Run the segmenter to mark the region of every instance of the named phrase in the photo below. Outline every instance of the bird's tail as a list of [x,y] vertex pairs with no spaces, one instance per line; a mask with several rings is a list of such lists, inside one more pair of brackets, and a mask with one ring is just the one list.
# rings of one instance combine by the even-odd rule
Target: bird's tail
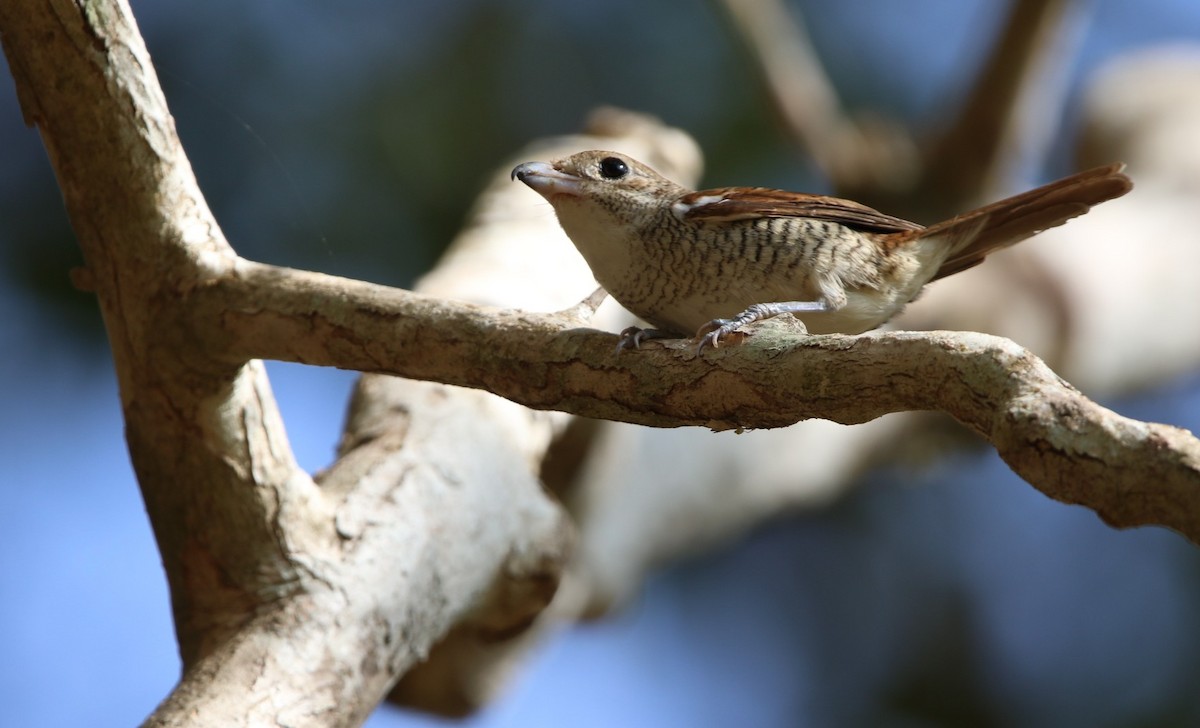
[[1131,180],[1123,173],[1124,165],[1120,162],[1075,174],[1021,194],[998,201],[926,228],[917,235],[921,238],[938,236],[951,242],[952,250],[935,275],[935,280],[970,268],[981,263],[988,254],[1014,244],[1085,213],[1094,205],[1122,196],[1132,188]]

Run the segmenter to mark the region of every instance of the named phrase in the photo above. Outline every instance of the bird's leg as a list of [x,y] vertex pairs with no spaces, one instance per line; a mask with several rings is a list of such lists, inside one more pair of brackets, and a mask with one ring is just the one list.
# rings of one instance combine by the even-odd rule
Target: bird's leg
[[752,305],[732,319],[715,319],[701,326],[695,337],[699,342],[697,348],[697,355],[703,352],[705,347],[711,345],[713,349],[718,348],[720,340],[742,326],[779,315],[793,313],[827,312],[833,309],[824,299],[816,301],[801,301],[762,303]]
[[629,348],[637,349],[644,340],[660,339],[681,338],[677,333],[658,329],[644,329],[634,326],[624,329],[620,334],[616,349],[617,353]]

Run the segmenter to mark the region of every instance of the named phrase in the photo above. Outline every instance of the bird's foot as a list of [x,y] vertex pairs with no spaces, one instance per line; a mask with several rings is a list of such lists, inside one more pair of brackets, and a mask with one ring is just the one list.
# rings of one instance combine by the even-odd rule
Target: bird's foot
[[721,341],[743,326],[765,319],[787,313],[824,312],[831,309],[824,301],[797,301],[753,304],[732,319],[715,319],[701,326],[694,337],[698,341],[696,352],[698,357],[708,345],[715,349],[719,347]]

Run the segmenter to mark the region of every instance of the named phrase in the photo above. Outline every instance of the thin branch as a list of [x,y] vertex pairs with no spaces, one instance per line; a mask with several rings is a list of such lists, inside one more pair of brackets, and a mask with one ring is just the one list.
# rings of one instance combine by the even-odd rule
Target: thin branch
[[1004,25],[964,103],[946,130],[920,154],[915,136],[895,120],[877,115],[858,117],[846,111],[811,42],[799,12],[777,0],[720,0],[734,31],[745,45],[766,91],[785,127],[842,194],[893,208],[904,207],[915,192],[939,207],[924,210],[936,216],[957,213],[963,205],[1009,191],[1002,183],[1022,151],[1043,143],[1048,124],[1031,125],[1031,117],[1043,122],[1054,113],[1046,108],[1062,104],[1061,95],[1036,94],[1061,73],[1071,56],[1062,49],[1062,34],[1080,4],[1074,0],[1015,0],[1004,21]]
[[1002,184],[1022,149],[1033,143],[1032,135],[1043,137],[1054,130],[1052,124],[1031,125],[1028,120],[1037,110],[1039,120],[1050,121],[1063,103],[1062,93],[1034,95],[1054,77],[1064,77],[1062,69],[1072,57],[1062,49],[1063,32],[1078,6],[1077,0],[1015,0],[1006,18],[1004,26],[968,96],[952,122],[929,151],[922,188],[933,199],[944,201],[951,213],[960,206],[1012,191]]
[[835,166],[829,142],[839,127],[849,123],[844,116],[836,89],[826,75],[799,16],[791,13],[779,0],[719,0],[728,15],[734,30],[742,40],[762,78],[770,99],[787,128],[826,173],[831,174]]
[[190,308],[200,320],[221,319],[220,339],[208,343],[237,354],[376,372],[484,389],[530,407],[655,426],[701,425],[718,430],[785,426],[812,417],[854,425],[894,411],[943,410],[989,441],[1016,472],[1052,498],[1089,507],[1114,527],[1163,524],[1200,543],[1200,442],[1184,429],[1126,419],[1088,400],[1027,351],[1005,339],[974,333],[875,332],[857,336],[800,337],[765,327],[745,344],[696,358],[693,347],[683,342],[617,354],[614,336],[590,330],[571,316],[526,313],[452,302],[354,281],[242,262],[235,275],[217,281],[195,296]]
[[880,189],[892,192],[906,189],[916,179],[918,158],[911,134],[901,125],[879,115],[857,116],[846,111],[811,42],[799,11],[787,8],[781,0],[720,0],[735,32],[749,52],[766,92],[785,128],[839,191],[852,196],[878,194]]

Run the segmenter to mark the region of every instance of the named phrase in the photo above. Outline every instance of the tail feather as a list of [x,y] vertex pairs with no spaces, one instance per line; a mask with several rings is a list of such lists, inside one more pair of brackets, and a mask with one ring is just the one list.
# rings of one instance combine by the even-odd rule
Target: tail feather
[[1131,180],[1123,173],[1124,165],[1119,162],[1075,174],[1018,195],[995,202],[924,229],[913,236],[923,238],[936,236],[949,239],[952,250],[935,275],[934,280],[965,270],[981,263],[988,254],[1012,245],[1085,213],[1094,205],[1122,196],[1132,188]]

